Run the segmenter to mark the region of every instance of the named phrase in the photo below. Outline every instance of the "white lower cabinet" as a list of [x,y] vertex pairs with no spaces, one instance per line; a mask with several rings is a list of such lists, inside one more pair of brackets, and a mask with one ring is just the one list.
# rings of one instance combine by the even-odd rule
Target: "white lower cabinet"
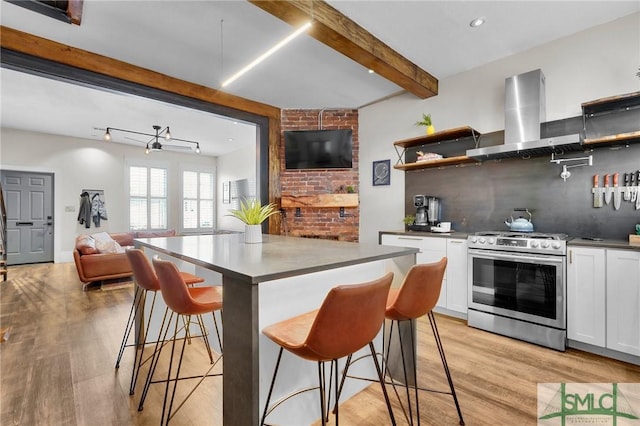
[[605,249],[593,248],[571,247],[568,254],[567,275],[567,334],[569,339],[597,346],[604,347],[606,342],[605,335],[606,308],[605,303]]
[[567,274],[567,333],[570,340],[610,349],[640,357],[640,253],[632,250],[617,250],[598,248],[569,247]]
[[467,244],[466,240],[441,237],[423,237],[388,234],[383,234],[380,242],[384,245],[419,248],[420,252],[416,256],[416,263],[430,263],[438,261],[443,257],[448,257],[448,263],[442,285],[440,296],[436,306],[458,312],[467,314]]
[[635,355],[640,356],[640,252],[627,250],[612,250],[608,249],[606,255],[606,282],[607,286],[606,293],[607,322],[606,333],[606,346],[610,349]]
[[467,240],[461,239],[457,239],[447,238],[447,245],[448,269],[447,276],[447,298],[446,307],[451,310],[467,314],[468,282]]

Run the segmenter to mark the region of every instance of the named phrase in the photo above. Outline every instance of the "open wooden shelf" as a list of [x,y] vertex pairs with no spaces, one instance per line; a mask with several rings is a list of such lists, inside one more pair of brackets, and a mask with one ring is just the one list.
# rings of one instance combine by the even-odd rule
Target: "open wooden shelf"
[[452,165],[456,165],[470,163],[479,163],[479,161],[475,159],[465,156],[458,156],[454,157],[450,157],[436,160],[428,161],[424,161],[413,163],[398,164],[394,165],[394,169],[406,171],[447,166]]
[[597,138],[584,139],[583,144],[586,145],[592,145],[592,146],[613,144],[625,142],[640,142],[640,130],[638,131],[625,133],[614,135],[609,135]]
[[306,207],[323,208],[356,207],[359,205],[359,198],[358,194],[344,193],[346,194],[322,194],[298,196],[282,196],[281,201],[281,207],[286,208]]
[[[409,148],[426,145],[437,145],[443,143],[454,142],[464,138],[472,137],[477,148],[480,132],[468,126],[464,126],[455,128],[441,131],[428,135],[396,141],[394,145],[399,158],[398,163],[394,165],[394,169],[406,171],[440,167],[470,163],[479,163],[480,161],[469,157],[465,155],[455,156],[434,160],[411,163],[404,163],[403,158],[406,154],[406,150]],[[402,148],[402,152],[399,152],[398,148]]]
[[465,126],[441,131],[432,134],[398,141],[394,142],[394,145],[403,148],[407,148],[447,141],[454,141],[462,138],[471,137],[479,137],[480,133],[476,130],[468,126]]
[[[593,147],[621,144],[640,143],[640,121],[638,121],[640,106],[640,91],[631,93],[607,97],[587,102],[581,103],[583,114],[584,128],[586,136],[582,145]],[[610,127],[612,134],[602,135],[603,131],[603,120],[618,124]],[[594,125],[598,122],[599,126]],[[620,133],[613,133],[616,131]]]
[[640,91],[621,95],[612,96],[590,101],[581,104],[584,114],[595,114],[613,110],[626,108],[638,104],[638,99],[640,99]]

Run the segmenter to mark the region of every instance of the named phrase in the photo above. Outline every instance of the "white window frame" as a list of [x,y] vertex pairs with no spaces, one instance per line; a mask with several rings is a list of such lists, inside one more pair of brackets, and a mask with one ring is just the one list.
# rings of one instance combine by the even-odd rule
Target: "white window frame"
[[[130,171],[131,167],[137,167],[146,168],[148,173],[153,168],[165,170],[167,174],[166,185],[166,228],[150,228],[150,214],[149,210],[151,205],[150,200],[158,197],[150,197],[150,191],[147,192],[147,207],[148,211],[147,220],[147,229],[135,231],[158,231],[170,229],[171,217],[171,195],[170,186],[171,173],[170,164],[166,162],[148,162],[126,161],[125,164],[125,180],[126,208],[127,226],[130,231],[131,229],[130,204],[131,197],[130,192]],[[147,183],[149,191],[150,180]]]
[[[217,216],[218,202],[217,195],[218,191],[217,184],[217,171],[215,166],[210,165],[182,164],[180,165],[179,192],[179,233],[184,234],[193,234],[210,233],[217,228]],[[184,229],[184,209],[183,209],[185,197],[184,196],[184,172],[207,173],[213,175],[213,209],[212,228],[200,228],[202,227]]]

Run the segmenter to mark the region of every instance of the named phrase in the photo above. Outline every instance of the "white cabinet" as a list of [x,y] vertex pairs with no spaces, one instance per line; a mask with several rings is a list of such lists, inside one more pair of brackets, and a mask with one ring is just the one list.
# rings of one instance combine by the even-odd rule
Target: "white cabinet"
[[467,240],[461,239],[453,239],[449,238],[447,241],[447,255],[448,259],[447,274],[447,298],[446,305],[448,309],[463,313],[467,312],[468,282]]
[[606,319],[605,312],[605,249],[593,248],[571,247],[568,254],[567,277],[567,333],[569,339],[601,347],[605,347],[605,323]]
[[442,308],[466,314],[467,310],[467,244],[466,240],[441,237],[421,237],[416,236],[383,234],[380,242],[384,245],[419,248],[420,252],[416,256],[416,263],[430,263],[438,261],[443,257],[448,257],[448,263],[442,285],[440,296],[436,306]]
[[633,355],[640,356],[640,252],[629,250],[619,250],[598,248],[570,247],[568,256],[567,281],[567,331],[568,339]]
[[628,250],[614,250],[608,249],[606,255],[606,307],[607,311],[606,346],[611,349],[635,355],[640,356],[640,252]]

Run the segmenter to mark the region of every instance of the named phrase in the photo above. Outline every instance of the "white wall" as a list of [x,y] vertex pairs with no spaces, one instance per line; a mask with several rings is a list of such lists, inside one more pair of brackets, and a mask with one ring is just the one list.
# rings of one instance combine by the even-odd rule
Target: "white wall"
[[217,212],[217,228],[220,229],[241,231],[244,232],[244,224],[239,220],[235,218],[226,216],[228,214],[228,210],[232,208],[232,204],[224,204],[222,201],[222,186],[223,182],[229,182],[242,179],[247,179],[255,184],[256,180],[256,164],[257,152],[255,144],[247,148],[233,152],[224,156],[218,157],[218,164],[217,175],[218,183]]
[[[169,200],[177,200],[179,196],[179,167],[191,164],[215,171],[216,159],[212,157],[167,152],[145,155],[143,149],[128,145],[73,138],[2,128],[0,132],[0,167],[4,170],[19,170],[54,173],[54,262],[72,262],[72,251],[76,235],[80,233],[109,232],[122,232],[128,230],[128,205],[125,185],[126,165],[132,163],[140,165],[161,165],[169,169]],[[82,189],[103,189],[109,219],[101,222],[101,227],[87,229],[77,222],[79,200]],[[179,229],[179,203],[173,201],[170,205],[168,220],[169,228]],[[65,211],[67,207],[74,210],[69,212]]]
[[[425,100],[406,94],[359,109],[360,163],[360,242],[377,242],[379,230],[398,230],[403,228],[404,206],[404,171],[392,170],[391,186],[373,187],[371,183],[371,162],[391,158],[393,165],[398,157],[393,146],[394,141],[423,135],[424,130],[413,125],[423,113],[431,113],[437,131],[467,125],[483,133],[504,129],[504,82],[507,77],[540,68],[546,77],[547,121],[556,120],[581,115],[581,102],[640,90],[640,80],[635,75],[640,64],[640,14],[634,14],[530,50],[439,81],[439,95]],[[429,194],[429,188],[425,188],[424,193]]]

